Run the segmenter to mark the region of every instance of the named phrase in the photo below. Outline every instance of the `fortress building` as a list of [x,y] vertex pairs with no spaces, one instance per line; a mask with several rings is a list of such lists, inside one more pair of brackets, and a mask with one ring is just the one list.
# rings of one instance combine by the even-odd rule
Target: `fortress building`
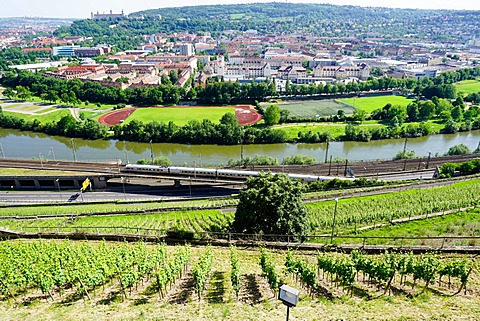
[[104,13],[100,14],[97,10],[97,13],[96,14],[92,12],[91,13],[91,18],[92,20],[103,19],[112,19],[121,18],[125,17],[123,9],[122,12],[119,14],[114,14],[112,10],[111,9],[109,14]]

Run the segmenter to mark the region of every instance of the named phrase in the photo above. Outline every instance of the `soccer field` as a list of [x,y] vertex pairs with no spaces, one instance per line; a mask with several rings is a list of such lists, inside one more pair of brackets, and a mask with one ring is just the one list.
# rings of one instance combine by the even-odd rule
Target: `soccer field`
[[172,120],[176,125],[181,126],[185,125],[189,120],[199,120],[208,119],[217,124],[223,115],[229,112],[235,114],[235,108],[229,107],[160,107],[158,108],[139,108],[131,115],[128,118],[125,122],[128,123],[135,119],[147,123],[154,121],[167,123]]
[[[289,111],[291,116],[305,118],[313,118],[317,116],[321,117],[325,117],[338,114],[338,110],[343,110],[347,114],[353,114],[354,108],[338,102],[334,100],[311,100],[307,101],[292,101],[280,103],[277,103],[280,109]],[[264,104],[262,107],[266,108],[269,104]]]
[[407,106],[412,100],[402,96],[387,95],[389,96],[379,96],[371,97],[353,98],[341,99],[340,102],[344,103],[353,107],[365,110],[368,114],[375,110],[383,107],[387,104]]

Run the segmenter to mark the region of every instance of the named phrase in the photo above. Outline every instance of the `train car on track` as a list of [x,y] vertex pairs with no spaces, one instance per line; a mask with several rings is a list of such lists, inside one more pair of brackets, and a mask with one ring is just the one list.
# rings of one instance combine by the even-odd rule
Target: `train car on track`
[[[170,167],[150,165],[128,164],[122,170],[122,172],[152,174],[163,174],[171,176],[196,177],[206,178],[239,180],[243,181],[250,177],[258,177],[261,172],[257,171],[246,171],[238,170],[220,169],[191,167],[180,167],[170,166]],[[299,174],[286,173],[290,178],[308,182],[321,181],[337,179],[344,180],[354,180],[354,178],[349,178],[329,176],[322,176]]]

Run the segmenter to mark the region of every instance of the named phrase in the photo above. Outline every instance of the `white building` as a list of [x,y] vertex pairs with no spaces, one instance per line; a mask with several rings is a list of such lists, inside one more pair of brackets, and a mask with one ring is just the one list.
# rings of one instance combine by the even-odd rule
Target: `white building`
[[80,46],[76,45],[70,45],[66,46],[62,46],[54,47],[52,49],[52,54],[55,56],[72,56],[75,54],[75,50],[80,48]]
[[354,78],[358,78],[362,80],[366,80],[370,75],[370,66],[366,64],[361,64],[356,66],[324,66],[318,65],[314,70],[314,77],[323,78],[332,78],[339,79]]

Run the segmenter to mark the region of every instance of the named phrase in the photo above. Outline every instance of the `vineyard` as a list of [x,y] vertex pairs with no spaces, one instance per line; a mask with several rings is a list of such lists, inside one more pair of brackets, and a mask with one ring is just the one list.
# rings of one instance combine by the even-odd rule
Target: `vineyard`
[[[38,320],[35,310],[42,314],[42,320],[61,319],[70,320],[89,319],[93,313],[100,320],[143,320],[148,319],[181,320],[185,319],[206,320],[225,319],[225,315],[234,320],[281,320],[285,309],[276,298],[278,287],[285,283],[301,290],[300,305],[292,312],[309,320],[331,318],[329,317],[363,319],[368,315],[370,320],[385,320],[385,311],[402,308],[397,316],[413,316],[421,313],[449,321],[453,315],[467,316],[472,320],[480,316],[478,259],[464,256],[446,257],[434,254],[421,255],[384,253],[384,255],[369,256],[356,251],[350,255],[312,252],[274,251],[265,248],[248,250],[232,247],[228,248],[180,246],[167,246],[162,244],[55,241],[19,241],[0,242],[0,308],[8,320]],[[447,304],[455,304],[455,311],[445,311],[442,307]],[[429,301],[427,306],[419,305],[417,297]],[[361,304],[369,304],[368,314],[361,308]]]
[[[338,205],[336,219],[336,226],[343,231],[350,232],[361,226],[373,225],[401,218],[407,218],[420,215],[424,215],[480,205],[480,182],[476,181],[466,181],[447,186],[416,190],[412,190],[366,197],[361,197],[339,200]],[[335,205],[333,201],[306,204],[310,211],[310,218],[313,229],[321,233],[329,232],[333,223],[333,216]]]
[[[234,217],[234,211],[222,211],[218,209],[206,210],[182,210],[180,206],[176,211],[162,211],[154,213],[142,213],[123,215],[116,215],[114,211],[111,215],[69,216],[46,218],[42,215],[32,216],[36,209],[31,207],[29,215],[20,216],[16,219],[0,219],[0,226],[11,230],[27,232],[82,233],[94,233],[122,235],[139,235],[160,236],[169,235],[177,237],[192,238],[206,237],[204,233],[227,232]],[[374,230],[386,225],[390,226],[395,220],[412,218],[425,219],[426,224],[435,218],[429,218],[429,214],[440,214],[452,212],[452,216],[462,208],[476,207],[480,200],[480,180],[471,180],[444,186],[425,189],[404,190],[376,195],[351,198],[340,198],[335,217],[335,235],[362,235],[381,236],[381,234],[367,233],[365,229]],[[335,209],[335,201],[319,201],[307,203],[310,223],[315,236],[331,234]],[[458,233],[452,232],[438,234],[440,235],[475,236],[477,228],[472,221],[470,229],[457,229]],[[467,241],[471,246],[471,240],[452,242],[452,245],[464,245]],[[474,210],[462,215],[466,218],[476,214]],[[410,235],[409,231],[403,230],[403,234],[394,234],[399,237]],[[361,242],[361,240],[339,240],[344,243]],[[325,242],[325,238],[318,238],[318,242]],[[425,233],[419,236],[432,235]],[[217,237],[211,233],[210,237]]]
[[60,204],[57,206],[4,206],[0,207],[0,217],[24,217],[61,216],[103,214],[117,214],[145,212],[157,212],[180,211],[185,211],[195,209],[205,209],[218,208],[232,206],[236,206],[238,201],[235,199],[207,199],[205,200],[195,200],[168,202],[127,203],[120,202],[116,203],[100,204],[82,204],[70,205]]

